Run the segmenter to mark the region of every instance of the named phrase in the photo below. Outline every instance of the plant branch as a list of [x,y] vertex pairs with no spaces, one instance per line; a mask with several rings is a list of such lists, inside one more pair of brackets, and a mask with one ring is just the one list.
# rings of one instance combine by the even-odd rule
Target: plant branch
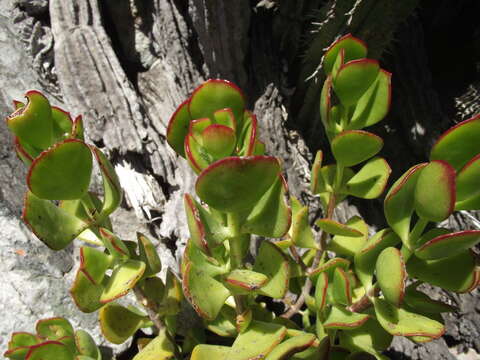
[[[313,284],[312,280],[308,277],[307,277],[301,293],[294,304],[288,309],[289,310],[280,316],[286,318],[290,318],[297,313],[301,309],[305,302],[306,297],[310,294]],[[328,234],[323,230],[320,237],[319,245],[319,249],[316,253],[311,268],[306,270],[307,275],[319,265],[321,259],[323,254],[326,249],[326,240]],[[330,195],[327,207],[327,211],[326,218],[330,219],[333,217],[335,206],[336,201],[336,197],[334,191]]]
[[176,344],[174,337],[170,333],[163,323],[160,317],[158,307],[155,301],[151,301],[145,294],[141,288],[138,285],[132,288],[138,302],[143,306],[146,311],[149,318],[157,329],[159,332],[164,329],[166,338],[170,341],[172,345],[174,350],[174,354],[176,359],[182,359],[181,355]]
[[380,290],[377,286],[373,286],[364,296],[354,303],[348,307],[347,308],[349,311],[358,313],[363,311],[370,307],[372,304],[372,297],[378,296],[380,292]]

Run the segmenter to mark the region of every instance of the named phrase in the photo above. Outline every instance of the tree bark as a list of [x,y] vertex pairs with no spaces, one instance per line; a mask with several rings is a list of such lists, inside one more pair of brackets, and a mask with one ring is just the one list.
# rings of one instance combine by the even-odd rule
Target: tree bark
[[[163,260],[177,271],[178,260],[188,235],[183,212],[183,192],[193,193],[194,175],[185,162],[170,149],[165,140],[166,127],[171,114],[196,86],[209,78],[225,78],[238,84],[246,92],[249,106],[259,118],[261,136],[269,153],[282,159],[291,194],[310,206],[312,217],[320,215],[319,200],[308,192],[311,161],[316,151],[321,148],[329,155],[318,113],[318,98],[324,77],[320,66],[324,49],[338,37],[350,32],[366,41],[369,47],[369,57],[380,59],[382,66],[393,73],[393,104],[388,118],[372,130],[385,138],[384,154],[393,169],[392,179],[396,179],[410,166],[426,159],[434,139],[446,128],[478,111],[480,81],[478,77],[480,29],[473,19],[471,26],[461,25],[461,17],[478,9],[474,1],[440,2],[437,7],[428,1],[421,6],[417,0],[295,0],[280,1],[164,0],[104,0],[7,0],[0,7],[10,18],[0,17],[0,35],[5,34],[6,42],[0,36],[0,46],[19,58],[17,68],[10,62],[0,59],[1,79],[9,85],[0,90],[1,113],[7,115],[9,102],[29,87],[38,87],[75,115],[83,114],[88,139],[104,150],[114,162],[127,196],[117,221],[122,236],[131,237],[137,227],[147,227],[158,238]],[[455,296],[454,301],[462,305],[458,313],[447,316],[448,330],[445,337],[420,351],[410,342],[396,342],[389,355],[397,359],[452,358],[452,346],[461,351],[473,349],[480,353],[478,309],[474,305],[479,296],[476,291],[468,295]],[[0,200],[5,208],[18,216],[24,189],[24,172],[12,152],[5,125],[1,125],[2,161]],[[440,60],[435,32],[446,24],[457,29],[461,42],[451,38],[443,46],[470,51],[466,60],[448,56],[449,61],[459,61],[473,71],[471,80],[442,82],[436,76]],[[366,204],[356,201],[342,204],[336,215],[342,221],[359,212],[377,230],[385,226],[381,199]],[[469,216],[460,214],[448,220],[451,227],[476,227]],[[51,251],[38,244],[28,246],[46,255]],[[6,326],[2,331],[2,338],[12,330]],[[447,90],[445,84],[454,85],[455,91]],[[434,296],[445,297],[444,293],[436,291]]]

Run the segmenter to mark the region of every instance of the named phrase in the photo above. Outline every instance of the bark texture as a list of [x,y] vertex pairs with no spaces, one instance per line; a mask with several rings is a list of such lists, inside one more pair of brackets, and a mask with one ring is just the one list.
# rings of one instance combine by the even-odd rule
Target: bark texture
[[[474,0],[449,1],[385,0],[268,0],[234,1],[212,0],[71,0],[5,0],[0,3],[0,113],[5,116],[11,111],[10,102],[30,87],[41,90],[75,115],[83,114],[88,139],[104,150],[114,162],[127,196],[117,221],[117,232],[126,238],[131,238],[138,227],[146,228],[159,239],[158,247],[164,263],[177,270],[177,260],[188,236],[183,213],[183,192],[192,192],[195,178],[183,159],[177,157],[165,142],[165,132],[170,115],[198,84],[209,78],[219,77],[234,81],[244,90],[260,122],[261,134],[269,152],[282,158],[291,192],[311,207],[312,217],[320,215],[319,201],[308,192],[309,170],[313,156],[319,148],[328,151],[318,116],[318,100],[323,77],[320,65],[324,49],[336,38],[350,32],[366,41],[369,47],[369,57],[380,59],[383,67],[393,73],[393,103],[389,116],[372,130],[386,139],[383,153],[393,168],[392,180],[398,178],[409,166],[425,160],[436,136],[454,123],[467,118],[480,111],[480,29],[474,16],[480,9]],[[63,258],[29,237],[17,220],[21,208],[25,171],[13,153],[8,133],[3,122],[0,126],[1,147],[0,182],[1,219],[8,220],[12,241],[0,244],[2,259],[9,258],[0,268],[5,283],[16,290],[16,295],[3,299],[2,313],[13,307],[19,308],[19,321],[4,321],[0,329],[3,348],[11,330],[31,330],[35,318],[54,313],[75,319],[74,323],[93,331],[96,320],[94,315],[83,315],[70,306],[67,292],[48,294],[47,288],[66,283],[76,269],[76,250],[72,247],[66,250]],[[443,339],[421,348],[408,341],[396,340],[388,355],[395,359],[454,359],[457,353],[480,350],[479,290],[471,294],[455,296],[449,300],[459,305],[460,312],[447,316],[448,331]],[[364,204],[356,201],[343,204],[335,214],[342,221],[359,212],[377,229],[385,226],[381,199]],[[36,300],[43,303],[39,308],[32,303],[21,306],[36,275],[43,279]],[[478,223],[469,215],[460,214],[448,220],[450,226],[474,228]],[[47,258],[51,266],[36,272],[34,264],[41,258]],[[19,266],[25,260],[19,249],[28,256],[28,266]],[[433,296],[446,297],[444,293],[431,289]]]

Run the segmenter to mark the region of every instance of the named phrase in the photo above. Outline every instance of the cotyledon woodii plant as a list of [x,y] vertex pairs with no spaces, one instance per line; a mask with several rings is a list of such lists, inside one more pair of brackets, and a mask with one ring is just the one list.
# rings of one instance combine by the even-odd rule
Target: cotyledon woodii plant
[[[279,159],[268,155],[260,139],[256,116],[246,108],[246,98],[238,87],[226,80],[212,79],[199,86],[171,117],[166,134],[168,143],[196,172],[195,194],[183,196],[190,236],[181,261],[181,281],[169,270],[164,281],[157,276],[162,267],[153,243],[141,233],[134,242],[120,239],[113,231],[109,216],[120,205],[121,189],[112,165],[99,149],[84,142],[81,116],[73,120],[67,112],[51,106],[42,94],[34,91],[27,92],[28,104],[14,102],[17,109],[6,121],[15,136],[15,150],[29,168],[23,219],[37,237],[54,250],[63,249],[76,237],[90,244],[80,248],[80,265],[70,293],[81,312],[98,312],[103,335],[113,343],[123,343],[141,328],[154,327],[155,338],[139,337],[136,360],[185,359],[199,360],[296,359],[388,359],[381,353],[388,348],[394,336],[403,336],[419,344],[439,338],[445,331],[441,313],[455,310],[454,306],[432,299],[421,290],[423,282],[457,293],[473,291],[480,284],[480,273],[472,247],[480,241],[479,230],[452,231],[437,226],[455,211],[480,209],[480,147],[480,115],[449,128],[434,145],[427,162],[410,167],[389,189],[383,202],[387,228],[375,232],[359,215],[342,224],[334,216],[335,207],[348,196],[369,200],[380,197],[387,186],[391,170],[386,160],[378,155],[384,145],[381,137],[364,130],[385,118],[391,103],[391,74],[380,68],[378,61],[367,58],[367,45],[348,34],[331,45],[322,59],[326,78],[320,97],[320,115],[335,163],[325,164],[322,150],[317,153],[311,171],[311,192],[321,199],[324,217],[309,223],[309,209],[294,197],[290,197]],[[76,335],[65,319],[43,320],[59,333],[52,338],[44,335],[14,335],[5,356],[15,359],[41,359],[42,354],[55,354],[56,359],[98,359],[93,349],[88,354],[71,344]],[[183,295],[203,320],[204,327],[193,327],[187,330],[177,326]],[[103,197],[88,191],[94,160],[104,179]],[[114,301],[132,290],[143,308],[125,307]],[[256,255],[248,257],[252,235],[260,239]],[[285,305],[285,311],[272,311],[270,298]]]

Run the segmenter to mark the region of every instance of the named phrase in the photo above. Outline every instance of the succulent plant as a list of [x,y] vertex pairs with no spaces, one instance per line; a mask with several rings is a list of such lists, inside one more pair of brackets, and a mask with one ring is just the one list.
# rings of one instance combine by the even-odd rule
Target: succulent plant
[[[335,163],[325,164],[322,150],[317,153],[312,166],[310,191],[323,203],[323,217],[310,224],[308,207],[289,195],[280,160],[266,154],[265,145],[261,142],[255,115],[246,108],[246,97],[232,82],[216,79],[202,83],[171,117],[166,139],[175,152],[186,160],[197,176],[194,194],[184,194],[184,206],[190,235],[181,262],[181,282],[169,269],[165,282],[157,276],[162,266],[151,240],[139,233],[136,241],[124,241],[114,234],[109,217],[122,200],[119,182],[107,157],[97,148],[84,142],[80,117],[73,121],[67,112],[51,106],[39,92],[27,92],[28,104],[15,102],[16,112],[6,120],[15,137],[15,150],[29,168],[23,218],[32,231],[49,247],[59,251],[77,237],[95,246],[80,247],[80,265],[70,294],[81,311],[98,311],[103,335],[113,343],[123,343],[141,328],[155,326],[157,335],[152,339],[139,338],[136,360],[181,359],[203,360],[294,359],[386,359],[382,352],[388,348],[394,336],[403,336],[419,344],[439,338],[445,331],[441,314],[456,309],[421,292],[423,282],[454,292],[470,292],[480,284],[480,272],[471,248],[480,241],[480,230],[452,231],[436,226],[457,210],[480,210],[480,194],[476,180],[480,175],[480,115],[463,122],[446,131],[434,145],[428,162],[413,166],[391,186],[384,199],[384,214],[389,227],[376,232],[360,217],[355,216],[343,223],[334,217],[334,208],[349,196],[364,199],[378,199],[387,188],[391,170],[387,161],[378,155],[383,146],[382,138],[364,129],[384,119],[391,104],[391,74],[380,68],[378,61],[367,58],[367,44],[349,34],[333,43],[322,58],[326,79],[320,97],[320,115]],[[205,325],[181,332],[176,325],[184,295]],[[97,162],[105,183],[102,198],[88,191],[93,161]],[[133,290],[143,308],[125,307],[113,301]],[[33,348],[42,337],[57,352],[56,339],[31,335],[24,343]],[[270,298],[284,303],[288,310],[282,314],[269,308]],[[68,359],[87,360],[90,355],[69,348]],[[259,237],[260,243],[254,257],[248,257],[252,235]],[[24,351],[20,336],[10,351]]]

